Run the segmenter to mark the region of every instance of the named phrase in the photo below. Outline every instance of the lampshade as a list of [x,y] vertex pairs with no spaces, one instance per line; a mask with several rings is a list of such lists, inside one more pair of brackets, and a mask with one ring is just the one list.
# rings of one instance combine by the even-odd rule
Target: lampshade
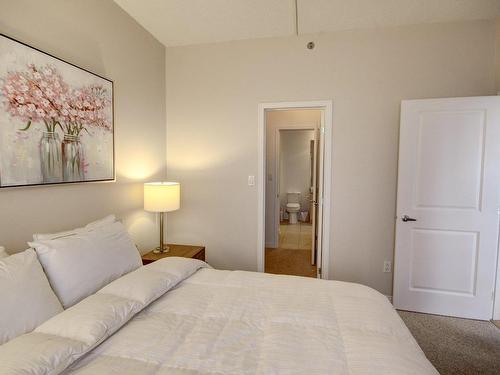
[[176,182],[153,182],[144,184],[144,210],[151,212],[166,212],[178,210],[180,206],[180,184]]

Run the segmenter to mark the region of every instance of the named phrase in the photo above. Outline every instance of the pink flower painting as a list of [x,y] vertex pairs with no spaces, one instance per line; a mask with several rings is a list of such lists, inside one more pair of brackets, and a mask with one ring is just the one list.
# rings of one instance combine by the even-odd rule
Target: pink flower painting
[[[114,178],[114,137],[112,104],[113,87],[110,81],[6,37],[1,36],[0,41],[0,49],[7,52],[0,57],[0,187],[52,183],[108,180]],[[19,150],[19,132],[25,133],[28,137],[23,137],[22,147],[31,149]],[[23,165],[30,170],[21,171]]]
[[62,78],[52,66],[48,65],[41,67],[37,67],[33,64],[29,64],[24,70],[8,72],[1,89],[5,102],[6,110],[12,117],[16,117],[26,123],[26,130],[30,127],[32,123],[44,123],[48,131],[54,131],[54,127],[61,118],[61,113],[68,98],[69,88]]
[[79,135],[82,130],[88,131],[94,127],[103,129],[107,131],[111,131],[111,124],[106,115],[105,109],[111,104],[106,91],[102,86],[89,86],[79,89],[73,90],[67,103],[67,107],[64,107],[62,111],[62,117],[65,131],[69,134]]

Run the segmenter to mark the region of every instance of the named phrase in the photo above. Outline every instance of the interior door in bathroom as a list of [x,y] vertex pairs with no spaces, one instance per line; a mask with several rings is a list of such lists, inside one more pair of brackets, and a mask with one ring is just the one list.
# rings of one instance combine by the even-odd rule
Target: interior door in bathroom
[[316,264],[317,252],[317,227],[318,185],[317,181],[318,181],[319,172],[318,168],[319,140],[319,128],[314,131],[314,138],[311,142],[310,152],[311,154],[311,176],[310,199],[310,208],[311,232],[311,264],[314,265]]

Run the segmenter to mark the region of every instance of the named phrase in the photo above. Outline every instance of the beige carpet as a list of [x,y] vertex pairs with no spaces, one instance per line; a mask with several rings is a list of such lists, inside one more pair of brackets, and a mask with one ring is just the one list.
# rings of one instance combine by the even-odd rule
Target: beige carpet
[[442,375],[500,375],[500,330],[491,323],[487,322],[439,316],[402,311],[398,312],[428,358],[440,373]]

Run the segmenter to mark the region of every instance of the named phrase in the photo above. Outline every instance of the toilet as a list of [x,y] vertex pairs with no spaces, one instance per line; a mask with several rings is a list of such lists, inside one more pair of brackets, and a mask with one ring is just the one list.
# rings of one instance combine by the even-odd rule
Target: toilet
[[298,214],[300,210],[300,192],[291,192],[287,193],[287,198],[286,211],[288,212],[289,220],[289,224],[297,224],[298,220]]

